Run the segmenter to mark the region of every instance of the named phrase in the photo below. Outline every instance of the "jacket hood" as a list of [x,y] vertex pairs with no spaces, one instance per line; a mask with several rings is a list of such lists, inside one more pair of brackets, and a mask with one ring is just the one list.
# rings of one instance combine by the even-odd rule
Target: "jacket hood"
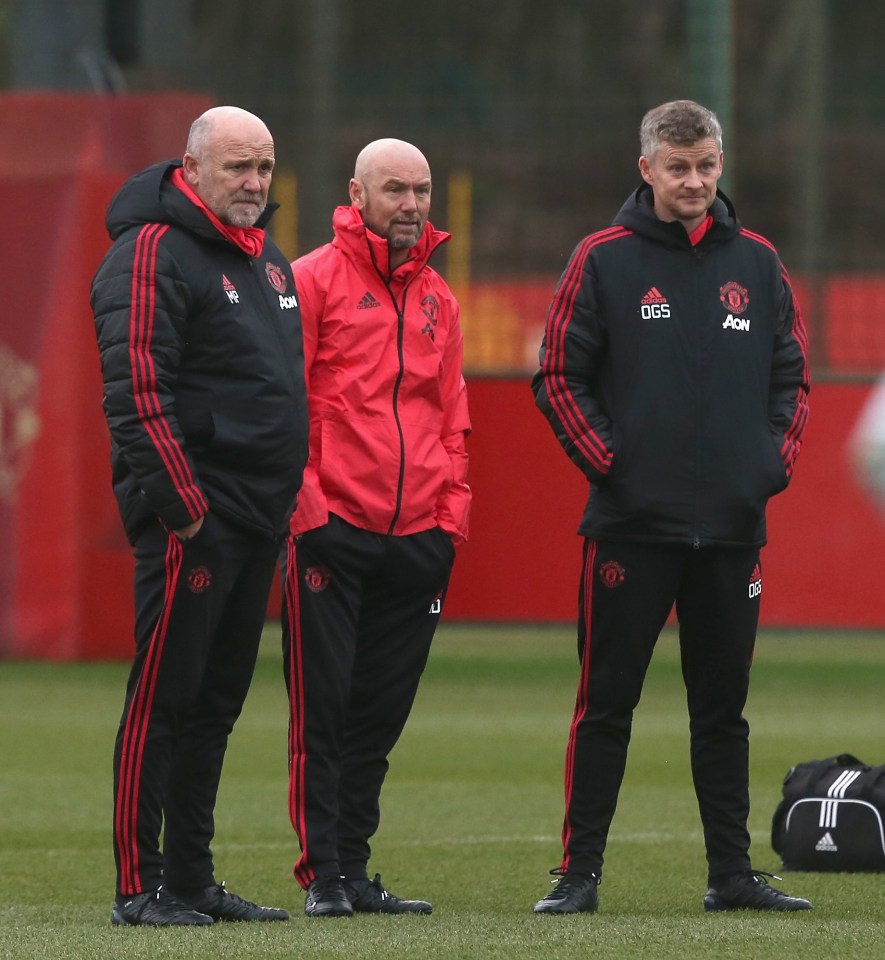
[[[128,179],[119,189],[109,204],[106,219],[106,226],[111,239],[115,240],[127,229],[147,223],[165,223],[179,226],[199,235],[226,242],[205,215],[177,188],[170,181],[173,171],[183,165],[180,159],[156,163]],[[279,205],[268,203],[265,209],[253,226],[263,228]]]
[[[679,221],[666,222],[659,219],[654,212],[654,198],[651,186],[643,182],[628,198],[612,222],[613,226],[622,226],[640,235],[669,246],[685,247],[690,245],[688,235],[683,225]],[[723,242],[738,234],[741,226],[732,203],[725,194],[717,190],[716,197],[708,212],[713,218],[713,224],[702,242]]]
[[[383,276],[388,277],[391,273],[389,266],[389,249],[387,240],[368,230],[358,209],[353,205],[337,207],[333,213],[334,243],[355,258],[370,261]],[[449,240],[451,235],[436,228],[427,220],[418,242],[409,252],[409,258],[392,272],[398,277],[411,275],[424,267],[437,247]]]

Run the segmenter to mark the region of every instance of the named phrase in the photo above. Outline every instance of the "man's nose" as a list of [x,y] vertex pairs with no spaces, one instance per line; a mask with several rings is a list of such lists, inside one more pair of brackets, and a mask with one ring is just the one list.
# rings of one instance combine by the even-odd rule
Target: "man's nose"
[[257,193],[261,192],[261,180],[256,170],[250,170],[246,175],[243,182],[243,189],[252,193]]

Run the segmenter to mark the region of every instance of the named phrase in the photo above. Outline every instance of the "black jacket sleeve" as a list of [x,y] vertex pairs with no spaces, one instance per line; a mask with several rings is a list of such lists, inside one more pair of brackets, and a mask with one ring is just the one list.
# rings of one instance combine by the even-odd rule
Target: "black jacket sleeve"
[[810,388],[807,354],[807,336],[800,309],[793,292],[786,270],[782,269],[782,286],[779,304],[769,395],[769,422],[774,440],[783,460],[787,476],[792,474],[793,467],[802,445],[802,438],[808,418],[808,396]]
[[569,457],[593,483],[600,483],[608,475],[612,461],[612,425],[599,399],[599,373],[607,347],[607,336],[596,305],[595,274],[587,240],[576,248],[557,286],[548,313],[540,355],[540,368],[533,377],[532,386],[537,406],[550,423],[559,442]]
[[92,284],[92,304],[101,359],[104,388],[103,404],[115,452],[131,473],[153,511],[169,529],[183,528],[206,513],[208,506],[176,415],[174,392],[177,373],[186,342],[187,286],[163,238],[169,228],[158,224],[146,224],[137,233],[120,238],[102,263]]

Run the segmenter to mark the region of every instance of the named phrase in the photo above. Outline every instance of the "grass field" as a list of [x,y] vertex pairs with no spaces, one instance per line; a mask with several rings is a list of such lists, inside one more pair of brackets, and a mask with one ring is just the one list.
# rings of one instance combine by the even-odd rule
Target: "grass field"
[[[535,917],[530,906],[549,889],[547,871],[559,862],[563,754],[578,672],[569,629],[441,627],[412,718],[392,758],[372,866],[395,893],[429,898],[435,907],[432,917],[359,916],[345,920],[310,920],[302,914],[303,896],[289,872],[297,851],[286,813],[286,709],[278,655],[278,628],[270,626],[246,709],[231,742],[217,810],[217,873],[236,893],[289,908],[291,922],[271,925],[222,925],[200,930],[112,928],[113,863],[110,845],[110,755],[128,665],[0,662],[0,958],[179,958],[422,958],[622,958],[855,960],[885,956],[885,875],[784,873],[783,889],[815,900],[814,912],[793,915],[703,914],[705,866],[697,809],[690,784],[684,699],[674,635],[664,634],[636,718],[626,780],[609,845],[598,915]],[[872,763],[885,763],[885,636],[772,632],[760,636],[750,700],[753,858],[757,868],[778,871],[768,832],[784,774],[794,762],[848,751]]]

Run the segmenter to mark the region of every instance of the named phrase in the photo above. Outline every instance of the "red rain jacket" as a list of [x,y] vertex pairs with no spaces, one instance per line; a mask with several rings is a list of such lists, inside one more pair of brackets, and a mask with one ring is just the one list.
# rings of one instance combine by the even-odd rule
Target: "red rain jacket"
[[465,441],[470,425],[462,364],[463,343],[457,302],[442,277],[427,264],[432,252],[450,237],[427,223],[408,260],[390,272],[387,241],[367,230],[356,207],[343,205],[333,213],[334,240],[292,263],[301,309],[310,420],[310,455],[291,528],[294,535],[327,523],[329,511],[355,526],[381,534],[408,535],[439,525],[458,544],[467,539],[470,498]]

